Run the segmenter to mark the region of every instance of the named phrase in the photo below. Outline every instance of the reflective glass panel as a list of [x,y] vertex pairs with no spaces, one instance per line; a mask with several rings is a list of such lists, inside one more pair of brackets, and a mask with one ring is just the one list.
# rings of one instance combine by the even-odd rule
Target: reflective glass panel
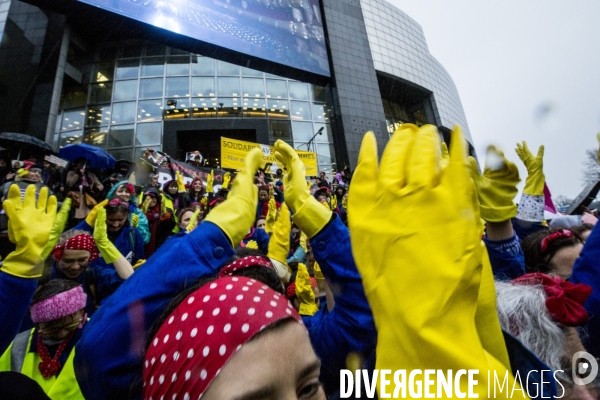
[[215,68],[214,67],[214,60],[210,58],[206,57],[198,56],[192,56],[192,75],[214,75]]
[[130,146],[133,144],[134,134],[134,124],[129,124],[131,125],[111,126],[109,133],[109,138],[108,147],[121,147]]
[[136,130],[136,138],[135,145],[138,146],[156,145],[161,143],[162,129],[162,123],[158,122],[159,123],[150,123],[138,124]]
[[244,112],[244,117],[251,117],[266,118],[266,102],[264,98],[258,98],[254,97],[254,98],[245,97],[241,99]]
[[108,127],[104,126],[105,127],[101,127],[89,128],[85,129],[84,142],[85,143],[99,147],[106,148],[108,140]]
[[189,77],[181,77],[177,78],[166,78],[166,96],[173,97],[184,97],[190,95],[189,88]]
[[[308,142],[313,136],[317,132],[313,130],[313,124],[310,122],[304,122],[292,121],[293,134],[293,138],[295,142]],[[306,148],[303,149],[306,150]]]
[[236,97],[237,98],[224,98],[218,97],[218,118],[229,117],[242,117],[242,110],[240,98]]
[[168,76],[179,75],[189,75],[190,69],[190,60],[189,56],[180,56],[176,57],[168,57],[167,60],[166,72]]
[[282,120],[280,121],[270,121],[270,139],[274,141],[280,139],[285,141],[289,143],[292,141],[292,129],[290,121]]
[[239,69],[240,67],[236,65],[228,63],[224,61],[217,61],[217,75],[238,75],[240,74]]
[[165,57],[153,57],[151,58],[142,58],[141,75],[142,77],[151,76],[160,76],[164,75],[164,69]]
[[114,101],[128,100],[135,99],[137,94],[138,86],[138,80],[128,80],[124,81],[117,81],[114,83],[113,98]]
[[319,102],[327,102],[326,95],[326,88],[321,86],[315,85],[311,85],[313,94],[313,100]]
[[289,82],[290,98],[292,98],[302,100],[310,100],[308,89],[308,85],[307,83],[297,82]]
[[217,91],[218,96],[239,96],[240,90],[240,79],[236,77],[227,78],[219,77],[217,79],[218,89],[218,93]]
[[280,99],[287,98],[287,86],[286,81],[281,80],[277,80],[267,79],[266,82],[267,93],[267,97],[270,98]]
[[113,124],[134,122],[136,115],[136,105],[135,100],[134,102],[114,103],[113,104],[111,116],[112,122]]
[[264,72],[244,67],[241,67],[241,72],[243,76],[251,76],[262,77]]
[[267,99],[268,114],[270,118],[289,118],[289,108],[287,100],[283,100]]
[[138,111],[137,118],[138,122],[153,121],[157,121],[162,119],[163,112],[162,101],[161,99],[157,99],[153,100],[139,101],[138,104]]
[[334,154],[333,146],[328,144],[317,144],[317,153],[318,163],[321,164],[331,164],[335,162],[335,157],[331,158]]
[[313,113],[313,117],[315,121],[324,122],[329,121],[329,118],[327,110],[325,104],[313,103],[312,106]]
[[139,59],[132,60],[117,60],[116,75],[115,79],[129,79],[138,77],[139,67]]
[[196,98],[192,98],[191,103],[192,116],[195,118],[201,118],[216,117],[217,103],[217,99],[213,97],[212,98],[206,97],[200,97]]
[[128,148],[126,149],[114,149],[107,151],[117,160],[119,160],[124,159],[122,160],[132,161],[132,148]]
[[150,79],[140,79],[139,98],[163,97],[163,78],[154,78]]
[[90,97],[89,104],[106,103],[111,102],[112,90],[112,82],[107,82],[105,83],[98,83],[90,85]]
[[244,97],[265,97],[264,80],[259,78],[242,78],[242,87],[243,85],[242,92]]
[[310,102],[305,102],[290,101],[291,109],[291,118],[295,120],[311,120]]
[[90,127],[104,125],[108,125],[110,122],[110,105],[106,104],[108,105],[89,106],[88,110],[88,114],[86,120],[86,126]]
[[78,110],[72,110],[63,112],[63,117],[62,122],[61,131],[73,130],[78,129],[82,129],[84,124],[85,112],[82,108]]
[[164,118],[172,119],[187,118],[189,117],[189,109],[190,103],[189,99],[185,98],[173,98],[171,99],[165,99],[164,106]]
[[60,134],[59,144],[59,148],[61,148],[67,145],[72,144],[78,144],[82,142],[83,132],[83,130],[80,130],[76,131],[64,132]]
[[215,96],[215,81],[214,77],[192,77],[192,96]]
[[318,132],[322,127],[323,129],[322,133],[321,135],[317,135],[315,140],[318,142],[325,143],[330,143],[332,142],[332,138],[331,125],[329,124],[315,123],[313,127],[314,133]]
[[109,63],[95,64],[94,66],[92,75],[91,80],[95,82],[101,82],[112,81],[114,77],[114,62],[107,62]]

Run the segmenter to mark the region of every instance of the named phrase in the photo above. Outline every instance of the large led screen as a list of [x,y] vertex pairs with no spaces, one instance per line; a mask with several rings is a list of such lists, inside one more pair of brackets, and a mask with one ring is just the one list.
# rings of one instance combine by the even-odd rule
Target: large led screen
[[78,0],[84,3],[99,7],[173,32],[236,51],[325,76],[330,76],[321,14],[318,0],[127,0]]

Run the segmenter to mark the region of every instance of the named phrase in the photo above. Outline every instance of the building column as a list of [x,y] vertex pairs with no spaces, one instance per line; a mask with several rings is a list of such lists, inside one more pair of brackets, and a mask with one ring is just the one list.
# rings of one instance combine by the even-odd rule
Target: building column
[[53,144],[53,139],[57,117],[59,110],[61,96],[67,59],[71,36],[71,29],[69,25],[66,25],[63,33],[58,61],[54,83],[52,97],[50,107],[45,139],[46,142],[51,145]]

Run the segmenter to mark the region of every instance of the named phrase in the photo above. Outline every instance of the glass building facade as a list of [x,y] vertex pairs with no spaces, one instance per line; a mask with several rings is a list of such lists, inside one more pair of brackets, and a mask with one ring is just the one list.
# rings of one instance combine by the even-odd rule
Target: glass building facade
[[[280,138],[297,149],[308,150],[310,139],[323,127],[323,135],[317,135],[309,149],[316,152],[320,170],[330,171],[336,167],[330,121],[331,108],[327,88],[289,79],[153,43],[148,43],[127,45],[99,50],[93,57],[85,56],[69,60],[83,72],[82,84],[64,85],[54,137],[55,149],[74,143],[87,143],[104,148],[117,159],[137,160],[147,148],[161,151],[163,140],[163,129],[165,121],[176,119],[198,120],[198,127],[208,118],[225,119],[267,119],[269,126],[270,145]],[[201,148],[184,149],[188,151],[198,150],[202,152]]]

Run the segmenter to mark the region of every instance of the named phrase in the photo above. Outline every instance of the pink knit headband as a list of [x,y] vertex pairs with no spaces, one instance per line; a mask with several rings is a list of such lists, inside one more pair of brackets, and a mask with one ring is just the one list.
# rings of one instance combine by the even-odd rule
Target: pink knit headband
[[31,306],[30,309],[31,318],[34,323],[47,322],[53,321],[70,315],[85,308],[86,304],[87,296],[83,290],[82,286],[78,286],[67,291],[60,293],[36,303]]

